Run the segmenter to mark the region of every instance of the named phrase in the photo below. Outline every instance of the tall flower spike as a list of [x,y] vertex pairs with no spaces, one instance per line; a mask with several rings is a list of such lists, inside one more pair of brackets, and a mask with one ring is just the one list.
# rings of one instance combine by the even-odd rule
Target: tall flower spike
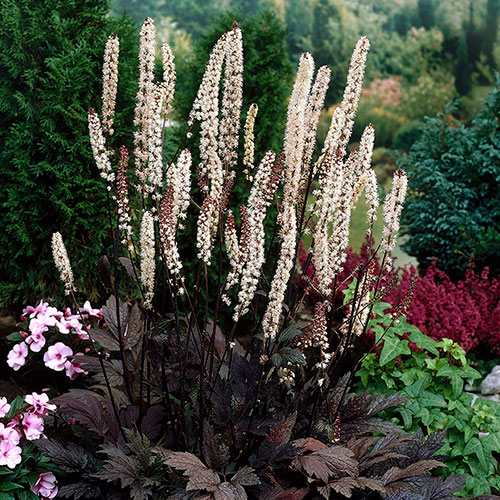
[[241,283],[238,295],[238,303],[235,309],[233,317],[234,321],[247,312],[257,289],[259,279],[265,260],[265,242],[264,221],[266,213],[278,184],[277,180],[280,176],[284,161],[284,154],[280,155],[275,163],[275,152],[269,151],[265,156],[257,170],[248,201],[248,214],[247,218],[248,236],[245,237],[245,227],[242,223],[242,230],[240,260],[236,268],[237,273],[241,275]]
[[164,111],[165,117],[169,111],[171,103],[174,97],[175,91],[176,74],[175,71],[174,56],[172,52],[171,47],[167,44],[163,44],[161,50],[162,54],[163,70],[163,85],[165,89],[165,107]]
[[144,305],[147,309],[152,307],[152,301],[154,293],[155,275],[155,249],[154,226],[154,222],[153,215],[147,210],[143,215],[141,223],[140,238],[140,250],[141,254],[140,271],[140,276],[141,282],[144,288],[145,300]]
[[341,105],[334,110],[331,123],[324,145],[322,153],[318,161],[318,166],[321,162],[322,158],[326,151],[340,148],[344,157],[347,145],[351,136],[354,119],[361,94],[365,68],[366,60],[370,44],[367,37],[362,37],[358,42],[352,56],[345,89]]
[[391,252],[395,247],[399,229],[400,217],[406,195],[407,185],[407,175],[403,170],[399,169],[395,173],[393,179],[393,185],[391,191],[386,197],[383,208],[384,218],[384,227],[382,235],[382,246],[387,252]]
[[224,165],[228,168],[236,166],[239,137],[240,120],[243,92],[243,49],[241,29],[235,23],[232,30],[228,33],[227,46],[227,51],[224,76],[224,86],[221,109],[221,118],[219,132],[219,155]]
[[288,107],[287,121],[284,151],[286,156],[284,176],[285,180],[282,210],[279,217],[281,244],[280,253],[268,297],[268,305],[263,318],[262,327],[265,338],[274,338],[278,330],[286,289],[295,260],[297,231],[297,215],[296,210],[297,198],[301,176],[301,170],[304,147],[305,125],[305,112],[310,90],[314,67],[313,57],[307,53],[301,56],[296,79]]
[[60,278],[64,285],[65,289],[65,294],[68,295],[72,292],[76,291],[76,288],[74,284],[73,274],[68,256],[61,234],[57,232],[52,234],[52,249],[54,262],[56,267],[60,274]]
[[339,200],[343,187],[343,164],[340,150],[334,153],[328,152],[324,158],[321,173],[319,180],[320,188],[317,194],[317,222],[314,230],[313,249],[312,257],[319,289],[324,296],[327,297],[331,294],[330,286],[333,277],[330,262],[330,248],[329,239],[330,229],[334,219],[335,214],[339,204]]
[[128,242],[131,246],[131,237],[132,233],[130,212],[128,195],[127,172],[128,163],[129,159],[128,152],[125,146],[120,146],[120,157],[117,174],[117,182],[116,180],[117,187],[118,223],[119,230],[122,232],[122,244],[126,244]]
[[155,87],[152,97],[151,108],[151,117],[149,127],[147,133],[147,142],[148,160],[144,175],[146,182],[143,187],[147,193],[153,193],[153,199],[159,199],[163,178],[163,145],[164,111],[166,93],[166,89],[162,84],[158,83]]
[[376,176],[371,164],[371,160],[373,151],[375,137],[373,124],[369,124],[365,129],[361,138],[359,152],[359,158],[357,168],[355,175],[356,176],[352,203],[353,207],[364,189],[368,207],[367,214],[367,220],[370,227],[376,218],[376,213],[379,206],[378,189]]
[[159,216],[159,222],[160,236],[166,265],[169,271],[175,275],[180,273],[182,266],[176,240],[176,210],[174,198],[174,189],[169,185],[161,202],[161,206]]
[[244,129],[244,159],[243,157],[244,172],[247,180],[251,181],[253,180],[254,160],[254,139],[255,141],[254,133],[255,119],[258,112],[258,104],[252,103],[249,108],[246,119]]
[[323,107],[326,94],[329,85],[331,74],[331,70],[326,66],[319,67],[319,69],[309,97],[305,114],[305,140],[302,164],[301,192],[305,189],[305,185],[309,171],[314,149],[316,142],[316,134],[320,115]]
[[114,132],[113,128],[113,123],[115,111],[118,76],[119,39],[114,33],[108,39],[105,49],[103,65],[103,81],[102,104],[102,120],[104,132],[111,136]]
[[[97,114],[93,109],[88,109],[89,129],[89,136],[94,159],[100,172],[100,176],[109,183],[114,182],[115,176],[109,158],[109,154],[105,146],[105,141],[101,125],[101,123]],[[108,183],[107,190],[111,191],[111,187]]]
[[139,188],[142,192],[142,187],[145,183],[146,179],[146,175],[144,170],[148,157],[148,142],[147,137],[151,119],[151,99],[154,87],[155,39],[155,29],[153,20],[147,17],[141,29],[140,36],[139,63],[139,89],[136,98],[136,102],[134,125],[138,128],[134,134],[134,147],[135,165],[136,173],[139,179]]
[[353,190],[353,178],[359,154],[355,149],[350,155],[344,166],[343,172],[342,189],[339,198],[338,206],[335,214],[332,234],[329,239],[330,272],[330,276],[334,276],[341,271],[344,262],[346,258],[346,252],[349,242],[349,230],[351,217],[351,213]]

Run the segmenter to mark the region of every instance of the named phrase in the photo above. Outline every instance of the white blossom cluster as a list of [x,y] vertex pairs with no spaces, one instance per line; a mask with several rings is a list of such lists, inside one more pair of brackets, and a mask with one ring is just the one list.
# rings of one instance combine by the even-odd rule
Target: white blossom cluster
[[147,309],[152,307],[152,301],[154,293],[155,275],[155,243],[154,220],[152,213],[149,211],[145,211],[141,220],[140,235],[140,253],[141,257],[140,266],[140,279],[144,289],[144,305]]
[[155,28],[153,20],[147,17],[141,29],[140,34],[139,65],[139,88],[136,97],[136,104],[134,121],[134,125],[137,129],[134,134],[134,147],[135,165],[136,173],[140,182],[139,189],[141,189],[146,180],[145,168],[148,158],[148,132],[150,127],[152,108],[152,98],[154,87],[155,43]]
[[103,66],[103,73],[102,112],[103,131],[111,136],[114,132],[113,128],[113,123],[115,111],[118,77],[119,38],[115,33],[109,37],[105,47]]
[[288,107],[286,131],[284,146],[284,151],[286,156],[284,174],[285,179],[282,208],[278,218],[280,226],[281,247],[275,274],[271,283],[271,288],[268,295],[268,305],[263,317],[262,326],[265,338],[274,338],[278,329],[285,294],[295,260],[297,232],[297,214],[296,207],[301,177],[302,158],[304,149],[305,131],[305,113],[311,87],[314,69],[314,61],[310,54],[306,53],[301,56],[296,79]]
[[254,132],[255,121],[258,111],[258,104],[252,103],[249,108],[246,118],[244,129],[244,155],[243,159],[244,171],[247,180],[251,181],[253,180],[254,160],[254,139],[255,141]]
[[387,252],[391,252],[395,247],[400,221],[400,216],[402,211],[407,189],[407,175],[403,170],[399,169],[395,173],[393,179],[393,185],[391,191],[386,197],[383,208],[384,218],[384,227],[382,235],[382,246]]
[[100,120],[95,110],[89,109],[88,113],[89,125],[89,136],[94,159],[100,172],[100,176],[108,182],[107,188],[109,192],[111,189],[110,183],[114,182],[115,178],[115,175],[113,171],[109,157],[109,153],[106,149],[104,137]]
[[64,285],[65,289],[65,294],[68,295],[72,292],[76,291],[71,265],[68,256],[61,234],[57,232],[52,234],[52,247],[53,259],[56,267],[60,274],[60,278]]

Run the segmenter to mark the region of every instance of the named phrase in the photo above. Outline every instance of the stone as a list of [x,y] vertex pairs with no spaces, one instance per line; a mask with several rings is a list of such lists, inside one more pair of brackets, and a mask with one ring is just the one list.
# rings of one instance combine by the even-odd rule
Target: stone
[[485,378],[480,385],[481,394],[484,395],[496,394],[500,393],[500,365],[496,365],[492,370]]

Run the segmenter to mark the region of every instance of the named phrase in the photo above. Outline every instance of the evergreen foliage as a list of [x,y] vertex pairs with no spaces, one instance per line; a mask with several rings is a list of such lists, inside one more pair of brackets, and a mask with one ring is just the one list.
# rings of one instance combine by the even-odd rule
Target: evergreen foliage
[[465,95],[470,91],[472,83],[471,78],[471,66],[469,62],[468,42],[464,32],[460,38],[457,53],[456,72],[455,70],[456,86],[457,90],[461,95]]
[[[41,296],[57,295],[60,288],[51,256],[51,233],[60,230],[71,251],[70,257],[76,271],[77,284],[94,283],[95,262],[107,243],[107,219],[103,210],[106,205],[106,193],[91,155],[87,125],[87,108],[100,106],[102,57],[106,40],[113,31],[119,35],[121,42],[120,61],[132,60],[135,27],[125,18],[114,21],[107,19],[108,0],[2,0],[0,12],[0,160],[0,210],[3,226],[0,236],[0,304],[9,304],[29,301]],[[130,121],[135,91],[133,70],[124,66],[121,61],[117,109],[123,111],[116,119]],[[90,297],[95,296],[95,290],[86,290]]]
[[405,225],[404,232],[410,236],[404,247],[409,254],[416,256],[421,266],[425,268],[430,264],[432,257],[438,257],[438,266],[452,276],[462,276],[468,264],[473,263],[478,269],[488,265],[494,276],[500,271],[498,257],[500,250],[500,199],[498,195],[500,186],[500,122],[498,118],[500,110],[500,79],[497,74],[497,84],[485,102],[483,108],[474,119],[469,129],[449,115],[454,108],[448,108],[446,113],[427,120],[420,139],[416,142],[409,153],[399,159],[399,166],[405,169],[409,176],[409,193],[403,215]]

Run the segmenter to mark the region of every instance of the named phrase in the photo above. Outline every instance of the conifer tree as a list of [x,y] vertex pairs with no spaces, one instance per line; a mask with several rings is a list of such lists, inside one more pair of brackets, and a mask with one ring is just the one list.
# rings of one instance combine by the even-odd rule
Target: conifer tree
[[[0,232],[0,304],[26,303],[41,297],[56,296],[60,289],[51,256],[51,233],[60,231],[72,252],[71,259],[78,271],[75,277],[78,286],[95,298],[96,290],[85,289],[85,283],[95,283],[95,268],[97,259],[109,243],[107,218],[102,207],[106,205],[106,191],[92,158],[88,136],[87,111],[89,107],[100,108],[102,58],[107,37],[116,31],[121,41],[118,113],[116,130],[120,131],[120,121],[132,111],[135,81],[134,70],[122,62],[128,60],[135,67],[137,63],[133,55],[134,28],[129,20],[112,21],[107,18],[108,0],[2,0],[0,11],[0,145],[0,212],[3,226]],[[119,144],[122,139],[118,132],[114,140]]]

